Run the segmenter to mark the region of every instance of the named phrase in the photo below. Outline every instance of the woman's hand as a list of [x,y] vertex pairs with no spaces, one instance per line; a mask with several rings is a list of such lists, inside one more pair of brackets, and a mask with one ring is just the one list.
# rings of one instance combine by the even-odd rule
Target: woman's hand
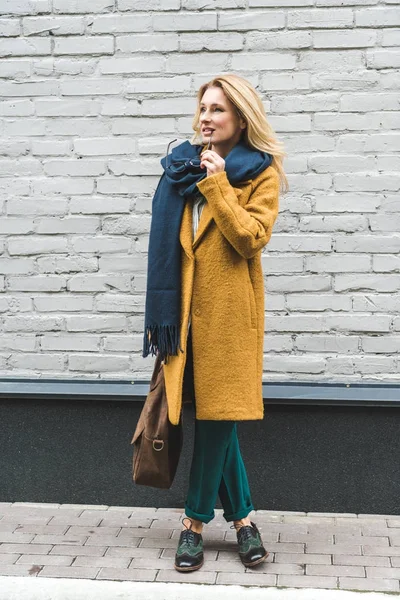
[[214,151],[210,150],[205,150],[201,155],[201,162],[200,164],[201,168],[207,167],[207,176],[209,176],[225,170],[225,160]]

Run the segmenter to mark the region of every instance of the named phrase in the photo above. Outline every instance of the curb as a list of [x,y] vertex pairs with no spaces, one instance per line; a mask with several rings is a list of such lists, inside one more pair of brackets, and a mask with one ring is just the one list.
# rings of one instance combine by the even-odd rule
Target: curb
[[0,600],[72,600],[109,600],[114,597],[120,600],[185,600],[205,600],[221,600],[225,598],[232,600],[387,600],[393,594],[304,588],[248,587],[233,585],[221,585],[166,583],[99,580],[87,580],[68,578],[40,578],[24,577],[0,576]]

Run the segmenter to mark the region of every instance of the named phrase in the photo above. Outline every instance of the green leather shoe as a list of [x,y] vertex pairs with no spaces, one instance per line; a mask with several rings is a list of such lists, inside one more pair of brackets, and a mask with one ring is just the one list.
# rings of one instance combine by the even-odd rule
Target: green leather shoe
[[251,522],[251,525],[247,525],[241,526],[239,530],[237,530],[237,539],[239,546],[239,555],[242,562],[246,567],[252,567],[262,562],[267,558],[269,554],[264,547],[259,531],[255,523]]
[[[181,532],[175,557],[175,569],[183,572],[198,570],[204,563],[203,544],[203,539],[201,534],[197,533],[192,530],[192,521],[187,517],[182,520],[182,521],[186,529]],[[185,519],[190,520],[190,528],[184,523]]]

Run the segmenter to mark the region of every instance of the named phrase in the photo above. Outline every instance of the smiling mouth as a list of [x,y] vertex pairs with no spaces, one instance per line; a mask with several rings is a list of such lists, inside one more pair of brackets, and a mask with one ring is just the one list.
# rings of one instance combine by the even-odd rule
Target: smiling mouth
[[209,135],[213,133],[215,131],[212,129],[203,129],[203,134]]

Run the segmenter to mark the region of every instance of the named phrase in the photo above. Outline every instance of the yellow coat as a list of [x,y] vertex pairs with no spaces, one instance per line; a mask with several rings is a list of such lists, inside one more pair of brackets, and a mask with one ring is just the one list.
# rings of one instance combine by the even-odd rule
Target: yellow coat
[[202,420],[251,420],[262,419],[264,415],[262,388],[264,328],[264,283],[261,262],[261,250],[269,241],[278,212],[279,196],[279,178],[277,170],[271,165],[254,179],[241,183],[239,188],[231,186],[224,170],[200,180],[197,186],[206,199],[195,238],[192,232],[192,201],[186,201],[180,231],[180,242],[182,246],[180,338],[183,351],[169,357],[164,369],[169,420],[176,425],[179,421],[183,399],[182,388],[186,356],[189,314],[191,318],[196,418]]

